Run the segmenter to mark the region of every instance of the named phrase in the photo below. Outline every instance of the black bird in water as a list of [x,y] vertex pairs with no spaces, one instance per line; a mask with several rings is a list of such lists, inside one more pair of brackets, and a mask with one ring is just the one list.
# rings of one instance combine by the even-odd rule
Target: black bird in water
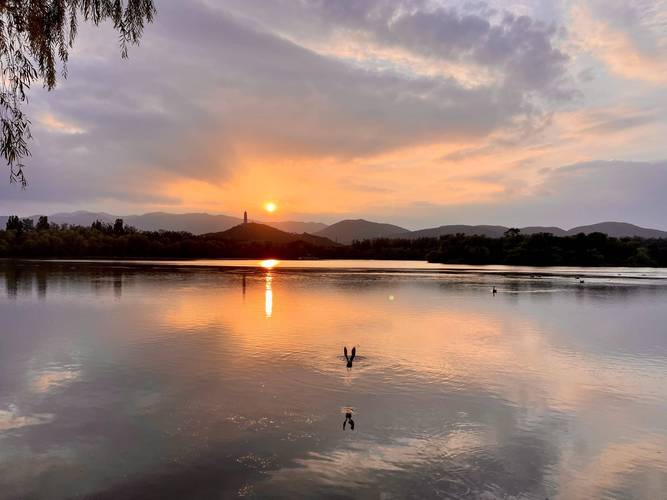
[[496,288],[494,285],[492,289],[492,294],[494,294],[494,296],[497,292]]
[[354,430],[355,423],[354,422],[352,418],[352,413],[350,412],[346,412],[345,415],[345,419],[343,425],[343,430],[345,430],[347,422],[348,423],[349,421],[350,426],[350,430]]
[[344,348],[344,355],[347,362],[347,366],[348,368],[352,368],[352,364],[356,354],[356,347],[353,347],[351,351],[351,356],[348,356],[348,353],[346,345]]

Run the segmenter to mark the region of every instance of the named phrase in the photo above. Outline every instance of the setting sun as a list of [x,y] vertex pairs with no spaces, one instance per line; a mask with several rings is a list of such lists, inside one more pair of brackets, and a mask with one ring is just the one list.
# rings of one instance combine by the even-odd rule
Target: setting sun
[[277,206],[274,202],[266,202],[264,206],[265,210],[271,213],[275,212],[276,211],[278,207]]

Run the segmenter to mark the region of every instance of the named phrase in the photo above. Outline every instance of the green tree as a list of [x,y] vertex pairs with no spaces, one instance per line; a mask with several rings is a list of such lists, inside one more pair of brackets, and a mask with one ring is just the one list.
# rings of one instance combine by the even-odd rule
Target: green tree
[[117,218],[114,223],[113,230],[114,234],[124,234],[124,224],[123,219],[119,218]]
[[23,229],[23,225],[21,221],[18,216],[14,215],[8,217],[8,219],[6,223],[6,230],[8,231],[12,230],[18,232],[16,233],[21,233]]
[[46,216],[40,216],[37,223],[36,228],[39,232],[40,231],[48,230],[50,226],[49,224],[48,217]]
[[32,231],[34,228],[34,221],[30,218],[23,218],[21,222],[22,222],[23,230],[26,231]]
[[152,22],[155,12],[153,0],[0,0],[0,68],[2,75],[0,82],[0,120],[2,131],[0,142],[0,155],[6,160],[9,170],[10,182],[20,182],[22,186],[27,185],[22,160],[30,154],[28,141],[31,137],[29,120],[23,110],[23,105],[27,100],[27,91],[34,82],[41,80],[48,91],[56,86],[59,65],[62,77],[67,77],[67,62],[76,37],[78,22],[82,20],[97,25],[105,21],[111,21],[119,36],[121,56],[126,58],[129,44],[138,44],[146,22]]

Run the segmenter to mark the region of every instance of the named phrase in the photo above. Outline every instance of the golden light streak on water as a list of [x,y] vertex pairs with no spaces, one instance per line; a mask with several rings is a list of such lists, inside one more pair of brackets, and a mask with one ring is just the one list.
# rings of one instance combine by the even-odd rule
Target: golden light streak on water
[[265,316],[268,318],[272,318],[273,304],[272,277],[269,272],[266,276],[265,287]]

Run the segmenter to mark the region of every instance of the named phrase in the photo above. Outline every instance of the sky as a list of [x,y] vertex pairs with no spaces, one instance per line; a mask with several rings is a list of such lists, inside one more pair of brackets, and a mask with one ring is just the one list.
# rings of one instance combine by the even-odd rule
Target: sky
[[[51,92],[33,87],[27,109],[32,121],[32,155],[27,161],[28,188],[0,181],[0,213],[27,215],[79,210],[104,211],[122,215],[154,211],[219,213],[240,216],[244,209],[257,218],[330,222],[346,218],[364,218],[418,228],[447,224],[557,225],[565,228],[614,219],[667,230],[667,0],[458,1],[431,0],[156,0],[157,16],[127,59],[121,59],[116,34],[110,26],[82,26],[68,64],[68,77]],[[277,203],[275,214],[262,213],[265,202]]]

